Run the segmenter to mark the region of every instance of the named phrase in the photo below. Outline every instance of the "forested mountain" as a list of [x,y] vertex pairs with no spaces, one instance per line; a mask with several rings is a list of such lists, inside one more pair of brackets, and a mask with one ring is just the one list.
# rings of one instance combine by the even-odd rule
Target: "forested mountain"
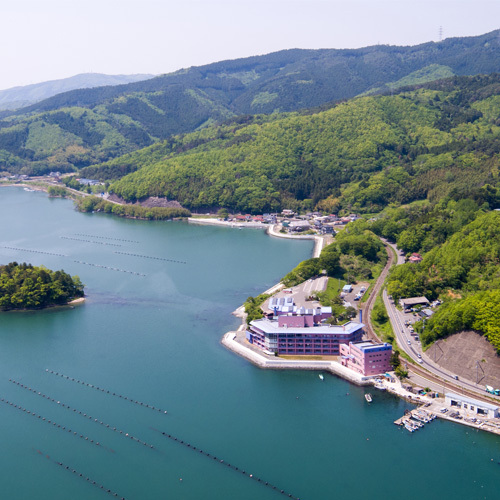
[[152,144],[176,134],[190,132],[237,115],[295,111],[349,98],[371,91],[381,92],[450,75],[488,74],[500,69],[499,30],[479,37],[453,38],[437,43],[432,42],[411,47],[378,46],[348,50],[288,50],[265,55],[195,67],[136,83],[67,92],[14,112],[0,113],[0,171],[34,173],[57,169],[62,171],[99,163]]
[[[83,168],[82,175],[108,180],[126,176],[111,185],[111,189],[126,200],[133,201],[149,196],[162,196],[179,201],[186,208],[203,210],[225,207],[231,210],[257,213],[287,208],[309,210],[315,207],[328,212],[342,210],[369,213],[378,212],[391,203],[405,204],[417,200],[437,201],[445,196],[486,198],[496,206],[500,144],[500,75],[456,77],[392,95],[363,97],[339,104],[325,111],[314,113],[243,117],[187,135],[179,136],[96,167]],[[492,192],[485,192],[483,186],[490,183]]]
[[[438,243],[424,255],[422,262],[415,264],[409,263],[395,268],[389,278],[387,289],[396,301],[401,297],[420,296],[424,295],[430,299],[440,297],[444,302],[433,316],[424,324],[419,325],[423,344],[427,345],[439,338],[467,329],[472,329],[482,332],[500,353],[500,329],[498,325],[500,298],[500,213],[496,211],[486,211],[489,205],[484,203],[482,209],[470,199],[457,202],[443,200],[430,217],[413,226],[416,231],[429,231],[442,234],[444,242]],[[446,238],[446,227],[440,215],[445,210],[451,215],[457,214],[454,226],[455,232]],[[457,231],[457,224],[463,226]]]
[[22,86],[18,86],[0,91],[0,110],[12,110],[31,105],[60,93],[66,92],[77,89],[82,89],[112,85],[112,86],[145,80],[153,77],[154,75],[143,74],[125,75],[108,75],[96,73],[85,73],[66,78]]

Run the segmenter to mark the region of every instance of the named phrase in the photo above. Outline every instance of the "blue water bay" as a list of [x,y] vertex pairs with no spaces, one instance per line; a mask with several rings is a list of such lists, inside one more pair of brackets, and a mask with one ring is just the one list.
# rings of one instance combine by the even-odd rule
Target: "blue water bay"
[[221,335],[239,324],[231,313],[249,296],[261,293],[312,252],[312,243],[270,238],[261,231],[190,225],[184,222],[151,222],[121,219],[102,214],[76,213],[71,202],[13,187],[0,189],[0,263],[27,262],[79,275],[86,285],[87,301],[80,307],[0,314],[0,396],[22,408],[0,402],[1,453],[0,457],[2,498],[17,500],[35,498],[42,500],[97,500],[109,497],[107,489],[128,500],[182,499],[187,500],[270,500],[289,497],[313,500],[332,498],[391,498],[398,494],[410,498],[496,498],[500,467],[500,438],[438,420],[412,435],[392,424],[409,405],[391,395],[375,393],[372,405],[366,403],[363,389],[329,375],[322,383],[314,372],[262,371],[220,346]]

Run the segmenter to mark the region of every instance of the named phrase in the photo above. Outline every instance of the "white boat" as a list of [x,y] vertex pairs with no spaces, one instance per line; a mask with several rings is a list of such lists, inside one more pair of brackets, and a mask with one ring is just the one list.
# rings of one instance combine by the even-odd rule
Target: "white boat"
[[374,384],[374,387],[379,390],[384,391],[386,390],[386,386],[382,383],[379,382],[379,383]]
[[372,397],[370,393],[366,393],[364,396],[367,402],[371,403],[372,401]]
[[324,380],[324,378],[323,374],[319,374],[319,378],[322,380]]

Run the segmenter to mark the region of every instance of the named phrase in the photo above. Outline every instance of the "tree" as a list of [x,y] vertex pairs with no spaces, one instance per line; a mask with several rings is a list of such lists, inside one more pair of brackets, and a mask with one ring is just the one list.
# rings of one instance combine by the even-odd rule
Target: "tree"
[[221,208],[220,210],[219,208],[218,214],[217,212],[218,217],[222,219],[226,219],[228,217],[229,213],[227,209],[225,208]]
[[393,370],[395,370],[399,367],[400,367],[401,362],[400,359],[400,354],[398,350],[396,349],[391,353],[390,363],[393,368]]
[[320,268],[325,270],[328,276],[334,276],[338,269],[339,265],[340,257],[340,253],[336,244],[332,243],[323,249],[319,258],[319,262]]
[[401,380],[403,380],[408,377],[408,371],[401,367],[403,366],[399,365],[395,370],[395,373],[397,377]]

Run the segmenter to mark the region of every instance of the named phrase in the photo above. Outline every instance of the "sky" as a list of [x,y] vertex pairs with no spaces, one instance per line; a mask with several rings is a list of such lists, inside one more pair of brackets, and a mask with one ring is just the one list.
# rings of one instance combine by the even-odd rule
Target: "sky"
[[0,0],[0,89],[69,77],[80,73],[133,74],[139,73],[162,74],[184,68],[293,48],[357,48],[377,44],[410,45],[439,40],[441,26],[443,38],[480,35],[500,28],[500,0],[153,0]]

